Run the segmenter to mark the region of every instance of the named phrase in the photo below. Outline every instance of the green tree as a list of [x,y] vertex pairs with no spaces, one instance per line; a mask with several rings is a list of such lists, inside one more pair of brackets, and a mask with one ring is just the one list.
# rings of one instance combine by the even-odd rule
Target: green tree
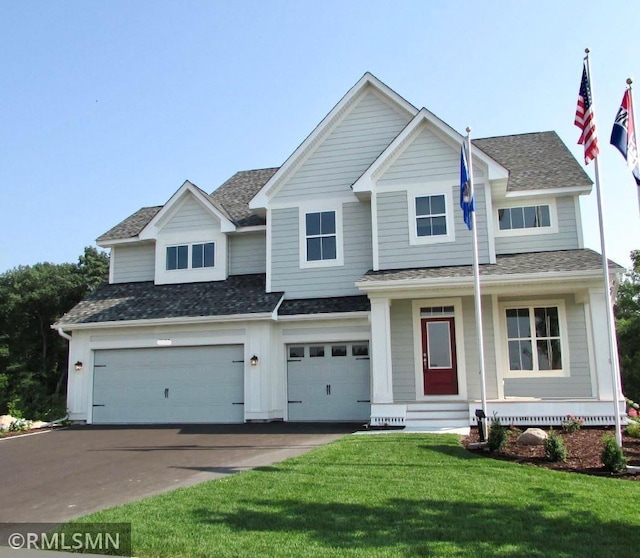
[[632,269],[627,272],[620,286],[616,301],[616,325],[623,389],[626,396],[635,401],[640,401],[640,250],[635,250],[630,254],[633,264]]
[[30,266],[21,266],[0,275],[0,414],[8,411],[13,413],[20,412],[29,418],[37,418],[61,412],[64,408],[64,396],[66,383],[68,350],[67,344],[50,326],[108,276],[108,256],[88,246],[77,264],[66,263],[62,264],[40,263]]

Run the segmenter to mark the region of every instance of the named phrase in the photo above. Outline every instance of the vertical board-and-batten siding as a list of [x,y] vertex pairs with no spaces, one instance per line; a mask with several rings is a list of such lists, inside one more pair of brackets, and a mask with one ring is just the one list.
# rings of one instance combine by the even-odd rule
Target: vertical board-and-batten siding
[[363,294],[355,287],[355,283],[372,265],[371,230],[370,207],[369,203],[354,202],[342,204],[343,220],[343,235],[344,265],[301,269],[299,257],[299,208],[272,209],[271,239],[272,247],[271,254],[272,260],[271,285],[272,291],[285,291],[287,299],[358,295]]
[[286,181],[272,200],[277,203],[287,203],[316,198],[325,198],[350,194],[350,187],[392,141],[410,120],[410,115],[401,113],[368,87],[342,119],[315,148],[305,161]]
[[[572,295],[550,298],[562,298],[565,303],[570,359],[569,365],[571,374],[567,377],[519,378],[504,378],[504,391],[506,397],[572,398],[593,397],[592,391],[589,355],[587,343],[587,331],[585,310],[583,304],[576,304]],[[562,365],[566,365],[566,360]]]
[[153,281],[155,276],[155,244],[147,244],[137,245],[133,244],[112,247],[110,256],[113,260],[113,283],[140,282],[149,281]]
[[189,196],[187,200],[176,211],[167,222],[161,225],[161,234],[170,234],[178,232],[195,232],[201,230],[203,231],[203,240],[207,240],[211,235],[206,233],[220,230],[220,222],[193,197]]
[[[556,198],[556,204],[558,224],[558,233],[505,236],[495,236],[496,254],[509,254],[516,253],[574,249],[579,248],[579,234],[577,226],[576,204],[574,198],[570,196]],[[533,205],[536,201],[526,200],[522,205]]]
[[245,233],[229,236],[229,275],[235,275],[266,273],[266,237],[264,232],[256,232],[254,233]]
[[[377,195],[378,241],[379,261],[380,269],[389,269],[472,264],[472,235],[464,223],[459,205],[460,151],[442,140],[429,127],[425,126],[376,182],[376,187],[381,190]],[[452,207],[446,209],[452,213],[455,230],[455,241],[431,244],[411,245],[409,227],[415,227],[415,223],[411,223],[409,205],[413,195],[420,193],[420,186],[424,186],[428,195],[431,183],[451,182]],[[479,259],[481,263],[489,263],[489,250],[484,182],[486,174],[480,163],[474,159],[474,170],[476,213],[479,247]]]

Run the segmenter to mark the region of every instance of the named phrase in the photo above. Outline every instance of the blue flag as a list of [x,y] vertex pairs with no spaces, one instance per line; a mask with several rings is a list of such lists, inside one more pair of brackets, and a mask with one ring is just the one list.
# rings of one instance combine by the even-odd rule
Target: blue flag
[[622,102],[614,123],[610,140],[610,143],[616,147],[625,159],[633,175],[637,185],[640,186],[640,162],[636,147],[635,126],[631,93],[628,88],[623,95]]
[[460,206],[463,212],[463,219],[469,230],[472,230],[472,218],[471,213],[475,211],[475,206],[474,199],[471,194],[471,185],[468,170],[467,161],[464,143],[461,149],[460,172]]

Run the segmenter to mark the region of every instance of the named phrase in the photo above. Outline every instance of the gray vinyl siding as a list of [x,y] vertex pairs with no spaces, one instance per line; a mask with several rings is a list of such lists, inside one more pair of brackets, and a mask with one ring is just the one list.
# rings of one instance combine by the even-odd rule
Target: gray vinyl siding
[[142,245],[122,245],[111,248],[111,257],[113,260],[113,283],[138,282],[153,281],[155,276],[155,244],[146,244]]
[[[454,182],[459,182],[460,176],[460,146],[453,147],[441,139],[428,127],[424,127],[418,135],[377,181],[378,187],[401,182],[414,182],[425,179],[433,181],[450,180]],[[478,182],[482,181],[485,175],[484,170],[479,166],[474,157],[474,179]]]
[[255,233],[244,233],[236,235],[230,235],[228,238],[229,242],[228,246],[229,254],[229,275],[253,274],[266,273],[266,236],[264,232],[257,232]]
[[[455,265],[470,265],[472,261],[472,234],[465,225],[459,205],[459,186],[451,184],[453,207],[447,210],[453,212],[453,221],[455,228],[455,241],[420,245],[411,245],[409,227],[414,227],[415,223],[410,222],[409,198],[405,190],[377,193],[378,237],[379,269],[390,269]],[[489,263],[489,251],[486,216],[486,207],[484,195],[484,185],[480,184],[476,186],[476,219],[478,234],[479,263]]]
[[162,234],[180,232],[201,230],[205,231],[212,230],[220,230],[220,224],[217,219],[198,202],[191,196],[166,223],[162,227]]
[[367,203],[354,202],[342,204],[343,220],[343,235],[344,265],[327,267],[301,269],[299,254],[299,208],[276,209],[271,212],[272,223],[271,256],[272,260],[271,277],[271,291],[284,291],[287,299],[300,298],[343,296],[362,294],[355,286],[355,281],[372,267],[370,207]]
[[[579,236],[577,228],[577,220],[575,202],[573,197],[565,196],[556,199],[556,203],[558,223],[558,233],[514,236],[510,237],[496,236],[495,242],[497,254],[504,254],[558,250],[579,249]],[[534,201],[523,202],[523,205],[534,205]],[[499,210],[495,209],[496,215]]]
[[336,127],[322,140],[303,164],[293,173],[274,198],[275,203],[288,202],[302,199],[325,198],[352,193],[350,187],[408,123],[410,116],[397,111],[370,90],[366,90],[362,97],[356,101]]
[[[463,315],[463,324],[456,323],[456,327],[463,326],[464,330],[465,363],[467,390],[468,399],[481,399],[480,365],[477,336],[475,305],[474,297],[464,297],[462,301]],[[493,319],[491,300],[491,296],[482,296],[483,347],[484,349],[485,383],[487,398],[491,399],[498,397]]]
[[392,361],[392,381],[394,401],[416,401],[416,372],[414,358],[414,348],[412,314],[412,300],[397,300],[392,302],[390,313],[391,345]]
[[584,305],[574,303],[572,294],[564,297],[550,297],[555,299],[564,298],[566,313],[570,359],[570,377],[514,378],[505,378],[504,388],[506,396],[553,398],[568,398],[593,397],[592,392],[587,334],[586,319]]

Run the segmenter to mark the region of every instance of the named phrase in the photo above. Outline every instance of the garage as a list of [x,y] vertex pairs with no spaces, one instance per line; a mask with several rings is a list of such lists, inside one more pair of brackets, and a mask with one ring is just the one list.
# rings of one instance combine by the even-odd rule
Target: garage
[[134,349],[98,350],[94,351],[93,397],[93,424],[201,423],[242,423],[244,419],[244,349],[242,345],[224,345],[226,346],[168,347]]
[[369,347],[367,342],[355,342],[351,343],[323,343],[288,345],[287,350],[288,396],[288,421],[368,421],[370,417],[370,374]]

